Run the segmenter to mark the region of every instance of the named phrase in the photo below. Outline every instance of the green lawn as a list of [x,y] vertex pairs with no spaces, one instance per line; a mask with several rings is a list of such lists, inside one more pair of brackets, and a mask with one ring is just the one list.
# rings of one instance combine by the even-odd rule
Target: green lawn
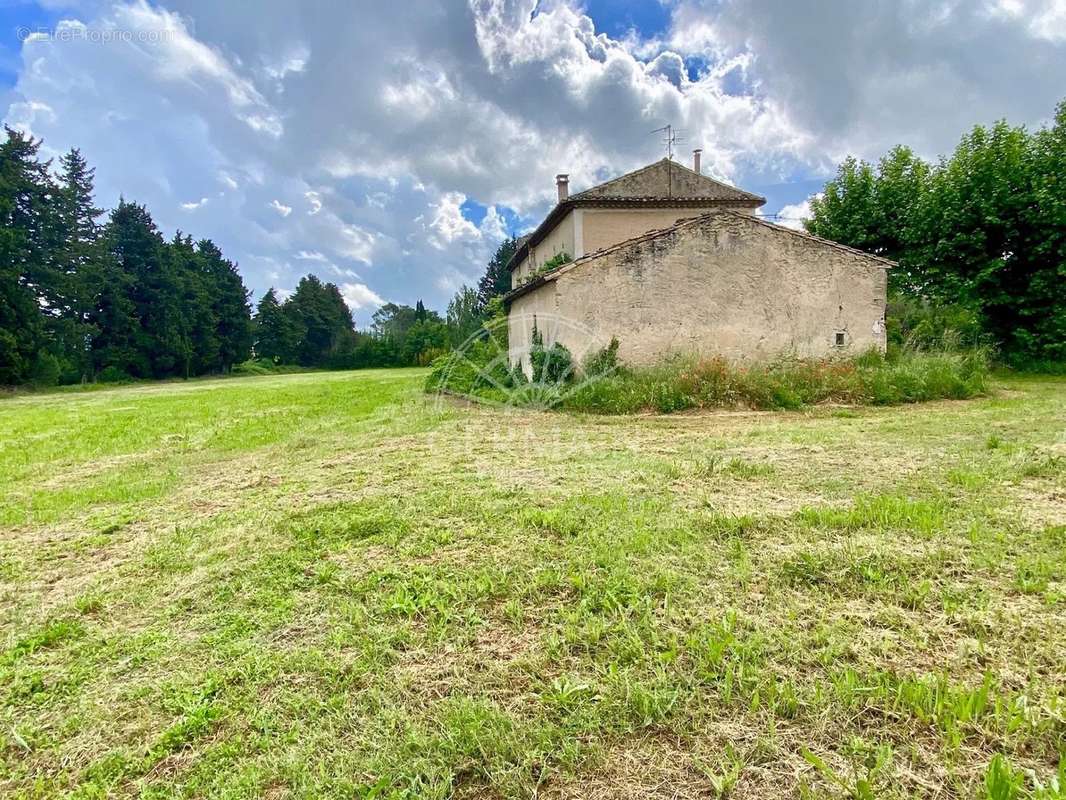
[[1052,797],[1066,745],[1066,379],[1000,379],[991,398],[893,408],[606,418],[438,404],[421,394],[424,370],[396,370],[231,379],[10,398],[0,402],[0,790],[4,797],[98,796],[353,797]]

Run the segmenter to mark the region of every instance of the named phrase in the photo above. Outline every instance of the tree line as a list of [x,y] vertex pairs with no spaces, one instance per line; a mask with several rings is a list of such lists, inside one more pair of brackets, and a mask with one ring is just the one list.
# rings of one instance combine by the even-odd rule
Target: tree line
[[510,276],[506,267],[518,244],[512,236],[498,246],[476,288],[463,285],[453,297],[444,316],[425,307],[420,299],[414,307],[404,304],[386,303],[374,312],[369,330],[356,330],[338,287],[331,283],[324,283],[312,274],[302,278],[293,293],[281,301],[273,287],[258,302],[253,323],[255,357],[269,364],[340,369],[426,365],[476,333],[487,318],[501,311],[498,298],[510,288]]
[[972,314],[981,332],[1001,349],[1005,359],[1019,364],[1066,360],[1066,104],[1059,104],[1052,124],[1034,132],[1001,121],[990,127],[978,126],[964,136],[951,156],[929,164],[903,145],[895,147],[875,165],[849,157],[820,195],[811,201],[812,216],[805,224],[810,233],[897,261],[900,266],[888,273],[895,296],[935,306],[954,306]]
[[59,158],[57,168],[39,156],[41,141],[6,127],[6,140],[0,143],[0,385],[48,385],[144,378],[188,377],[227,372],[251,358],[270,364],[326,368],[388,367],[425,364],[477,331],[490,310],[491,301],[510,288],[506,264],[517,246],[513,236],[499,246],[477,288],[462,287],[442,316],[419,302],[413,307],[388,302],[375,312],[369,331],[358,331],[338,287],[307,274],[283,301],[273,288],[260,299],[253,317],[249,294],[236,267],[209,238],[197,241],[180,231],[166,241],[145,206],[123,200],[107,214],[94,203],[94,171],[75,147]]
[[235,266],[209,238],[196,241],[180,232],[166,242],[145,206],[121,200],[102,223],[103,211],[95,206],[93,191],[94,171],[76,147],[61,157],[55,174],[51,162],[39,159],[40,141],[8,128],[0,150],[0,384],[56,384],[101,379],[184,377],[226,371],[250,354],[251,322],[247,291]]

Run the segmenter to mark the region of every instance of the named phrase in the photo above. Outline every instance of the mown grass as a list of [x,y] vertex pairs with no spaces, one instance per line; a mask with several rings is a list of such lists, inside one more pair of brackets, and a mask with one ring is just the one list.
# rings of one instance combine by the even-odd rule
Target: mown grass
[[6,796],[429,797],[1061,797],[1066,783],[1066,464],[1066,384],[1060,379],[1007,379],[986,399],[905,407],[623,418],[517,412],[439,403],[421,393],[423,370],[278,376],[10,399],[0,403],[0,525],[0,792]]

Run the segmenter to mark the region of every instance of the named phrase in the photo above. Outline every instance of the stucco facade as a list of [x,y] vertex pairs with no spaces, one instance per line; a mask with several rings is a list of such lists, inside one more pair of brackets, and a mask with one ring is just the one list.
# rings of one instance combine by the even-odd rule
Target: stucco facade
[[571,197],[560,191],[560,201],[533,233],[522,239],[518,251],[510,264],[512,288],[516,288],[531,277],[548,261],[562,253],[576,259],[650,231],[671,226],[681,219],[690,218],[715,209],[728,209],[750,214],[765,202],[763,198],[712,179],[675,162],[665,159],[593,187]]
[[528,248],[528,254],[512,272],[512,287],[516,287],[519,283],[542,266],[547,261],[562,253],[575,257],[579,256],[575,240],[575,216],[572,212],[565,217],[541,240]]
[[885,348],[886,272],[891,262],[735,212],[718,210],[593,253],[523,286],[508,296],[510,346],[515,360],[527,349],[534,315],[547,342],[558,341],[579,358],[618,337],[620,359],[631,365],[652,364],[673,353],[722,356],[739,362],[783,356],[818,357]]

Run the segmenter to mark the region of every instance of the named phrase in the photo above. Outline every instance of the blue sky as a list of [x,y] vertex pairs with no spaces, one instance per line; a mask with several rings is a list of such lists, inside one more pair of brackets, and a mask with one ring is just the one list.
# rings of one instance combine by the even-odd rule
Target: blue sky
[[61,15],[55,10],[46,9],[33,2],[21,2],[21,0],[0,0],[0,87],[7,89],[14,86],[21,63],[21,38],[20,29],[35,30],[39,28],[50,29]]
[[[677,156],[688,164],[692,147],[703,148],[705,172],[767,197],[766,209],[797,225],[806,203],[847,154],[875,159],[896,143],[906,143],[930,159],[949,150],[968,127],[1002,118],[1036,127],[1048,120],[1066,91],[1066,8],[1060,0],[981,0],[960,4],[908,1],[675,0],[632,3],[607,0],[473,0],[443,4],[422,0],[399,4],[261,0],[250,18],[242,4],[202,0],[51,0],[46,4],[0,0],[0,106],[6,123],[43,138],[46,157],[78,145],[97,170],[98,203],[109,208],[123,195],[147,204],[167,237],[177,229],[214,239],[239,266],[257,297],[272,285],[284,294],[308,271],[339,284],[360,325],[386,300],[443,308],[460,285],[475,283],[501,237],[533,227],[554,203],[554,174],[567,171],[575,191],[662,157],[661,143],[649,131],[670,122],[686,136]],[[18,29],[62,30],[66,37],[19,39]]]
[[597,29],[615,38],[622,38],[633,29],[643,38],[662,36],[670,27],[670,12],[667,5],[655,2],[607,0],[592,0],[583,4],[583,10],[593,20]]

